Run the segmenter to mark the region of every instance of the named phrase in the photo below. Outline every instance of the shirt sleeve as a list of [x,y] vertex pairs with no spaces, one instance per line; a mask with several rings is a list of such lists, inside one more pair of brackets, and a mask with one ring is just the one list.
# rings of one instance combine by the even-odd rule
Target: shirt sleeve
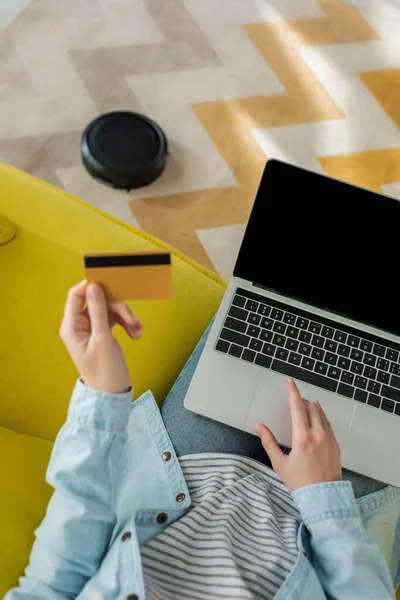
[[78,380],[72,396],[67,421],[58,434],[52,453],[47,473],[47,481],[55,490],[48,506],[45,518],[35,533],[36,538],[25,574],[19,581],[19,587],[12,590],[6,595],[5,600],[62,600],[76,597],[99,568],[108,547],[116,519],[114,509],[115,482],[126,437],[126,428],[132,400],[132,390],[123,394],[109,394],[88,388]]
[[301,488],[292,493],[294,501],[311,536],[310,542],[313,553],[313,565],[327,598],[338,600],[351,598],[353,600],[385,600],[394,599],[395,593],[388,566],[378,546],[368,535],[364,527],[350,481],[340,481],[317,484]]

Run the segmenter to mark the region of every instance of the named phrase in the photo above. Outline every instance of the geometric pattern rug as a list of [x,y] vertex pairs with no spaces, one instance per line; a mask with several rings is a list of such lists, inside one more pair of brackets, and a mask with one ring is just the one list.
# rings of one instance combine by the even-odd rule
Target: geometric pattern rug
[[[0,0],[0,160],[25,170],[162,239],[228,279],[231,272],[266,159],[275,157],[400,198],[400,6],[397,0],[376,2],[327,0],[98,0]],[[159,123],[168,137],[170,154],[165,172],[153,185],[129,193],[113,190],[92,180],[81,165],[79,145],[81,133],[90,120],[105,112],[122,109],[145,113]]]

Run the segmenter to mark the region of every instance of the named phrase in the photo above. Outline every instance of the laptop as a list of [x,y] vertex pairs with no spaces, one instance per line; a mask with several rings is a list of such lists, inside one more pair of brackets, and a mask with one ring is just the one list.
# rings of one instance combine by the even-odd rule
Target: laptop
[[400,201],[276,160],[271,160],[266,164],[234,270],[184,402],[187,409],[255,435],[255,423],[262,422],[270,427],[280,444],[291,447],[291,422],[284,382],[287,377],[295,378],[304,399],[318,399],[330,420],[341,448],[343,467],[400,487]]

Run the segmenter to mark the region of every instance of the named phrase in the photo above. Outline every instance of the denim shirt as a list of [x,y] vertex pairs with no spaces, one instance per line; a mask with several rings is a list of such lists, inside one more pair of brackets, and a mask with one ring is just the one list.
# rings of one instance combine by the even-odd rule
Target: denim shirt
[[[191,499],[176,456],[153,396],[149,391],[132,404],[131,393],[112,395],[89,389],[78,381],[71,400],[67,421],[60,431],[54,446],[46,478],[55,489],[43,521],[36,532],[36,539],[25,575],[20,578],[20,586],[7,593],[6,600],[122,599],[130,600],[145,599],[140,552],[140,546],[182,516],[190,507]],[[394,584],[399,584],[400,529],[398,525],[400,513],[400,489],[389,487],[356,501],[350,483],[341,481],[308,486],[295,491],[292,495],[302,518],[298,534],[298,556],[293,569],[276,596],[277,600],[368,599],[382,600],[394,598]],[[157,518],[160,513],[168,514],[167,522],[158,523]]]

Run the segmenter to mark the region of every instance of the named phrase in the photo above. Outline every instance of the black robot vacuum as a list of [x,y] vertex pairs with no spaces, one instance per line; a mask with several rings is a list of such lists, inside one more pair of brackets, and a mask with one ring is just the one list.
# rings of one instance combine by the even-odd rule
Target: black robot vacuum
[[97,180],[113,188],[129,190],[148,185],[157,179],[165,168],[168,151],[167,139],[161,128],[157,124],[147,117],[136,113],[119,111],[102,115],[90,123],[82,135],[81,144],[81,152],[83,163],[88,172]]

